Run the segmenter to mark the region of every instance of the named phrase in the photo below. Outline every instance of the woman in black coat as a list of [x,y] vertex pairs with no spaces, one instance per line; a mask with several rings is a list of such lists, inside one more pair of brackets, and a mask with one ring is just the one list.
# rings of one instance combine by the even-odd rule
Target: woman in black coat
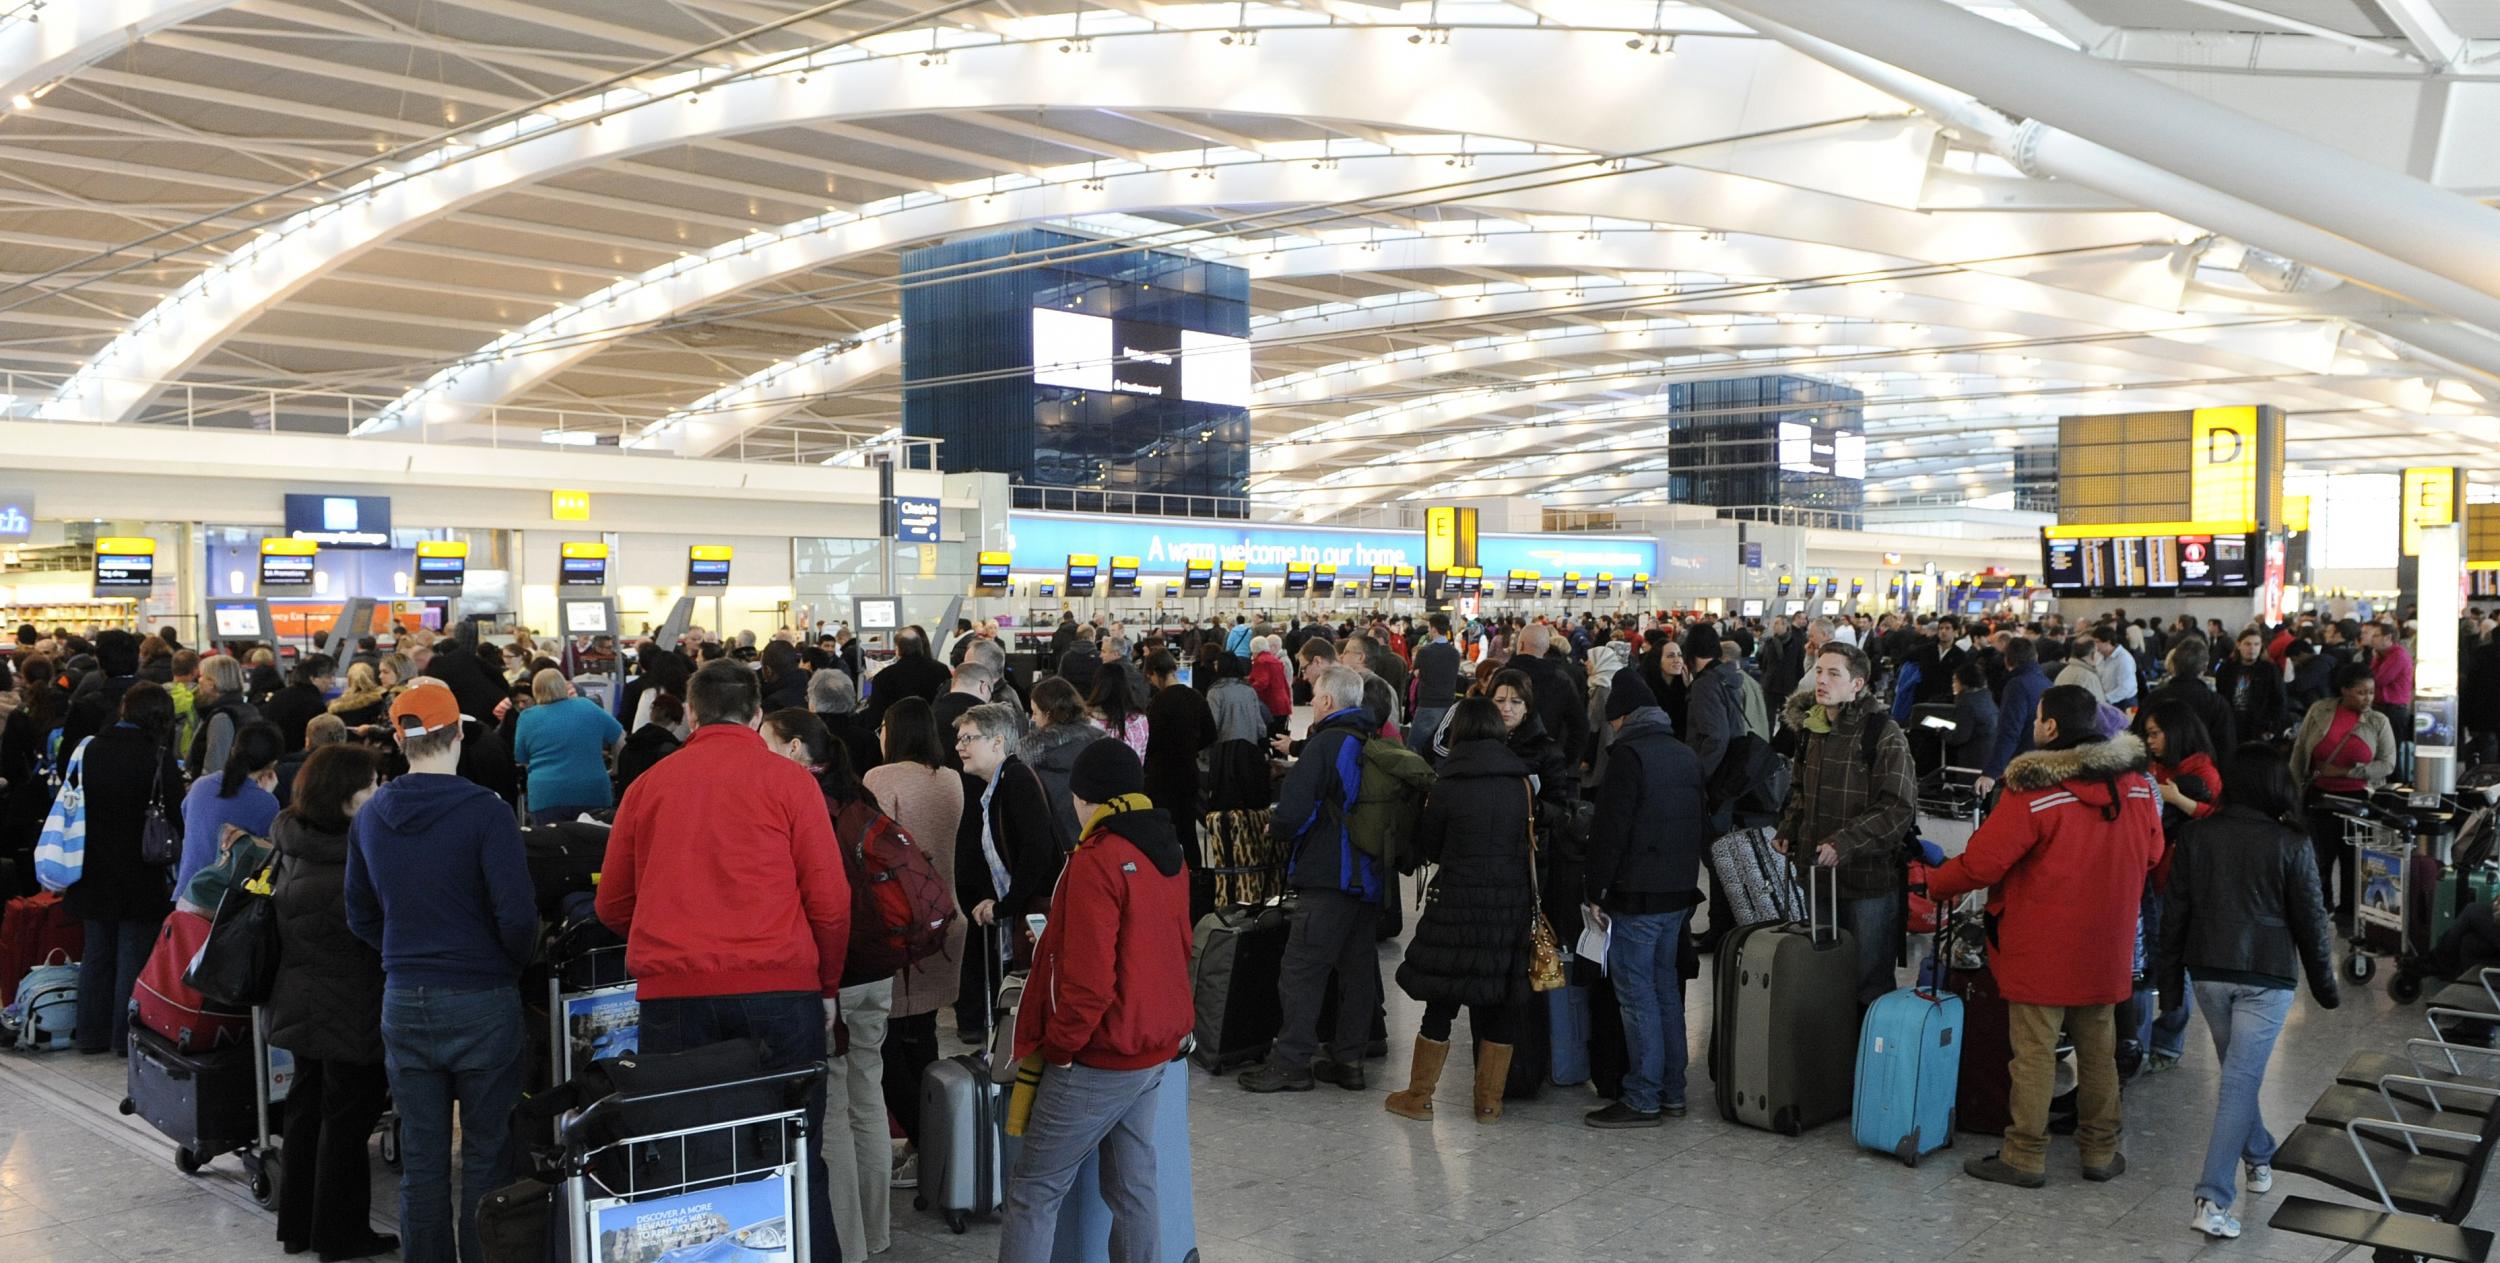
[[1145,657],[1143,669],[1155,695],[1145,711],[1149,735],[1143,759],[1146,794],[1156,806],[1167,811],[1183,842],[1183,849],[1194,867],[1200,862],[1193,837],[1202,812],[1199,755],[1213,744],[1217,733],[1213,716],[1201,689],[1177,684],[1177,665],[1169,654],[1158,649]]
[[1945,742],[1944,761],[1947,767],[1979,769],[1984,767],[1994,749],[2000,718],[1998,706],[1988,687],[1985,667],[1977,660],[1965,660],[1953,673],[1954,728]]
[[1429,1121],[1432,1097],[1449,1051],[1453,1019],[1463,1003],[1481,1048],[1476,1056],[1473,1098],[1476,1121],[1487,1124],[1499,1118],[1518,1020],[1531,995],[1528,984],[1529,932],[1534,903],[1531,869],[1532,796],[1527,780],[1530,769],[1508,746],[1502,716],[1489,700],[1470,697],[1453,707],[1451,754],[1441,765],[1415,834],[1423,862],[1436,865],[1422,912],[1395,979],[1403,991],[1426,1004],[1408,1088],[1387,1098],[1389,1112]]
[[15,860],[14,885],[0,890],[0,899],[34,894],[38,889],[33,873],[32,854],[55,794],[51,773],[54,755],[49,746],[49,736],[62,725],[67,700],[57,687],[51,661],[38,655],[22,659],[16,685],[19,703],[0,723],[0,790],[0,855]]
[[[172,698],[162,686],[142,680],[131,685],[120,700],[120,721],[102,730],[87,746],[79,781],[85,792],[86,840],[80,879],[65,891],[67,912],[85,922],[85,946],[79,977],[76,1045],[82,1053],[126,1055],[128,1038],[123,1017],[137,979],[171,907],[171,869],[180,852],[182,779],[171,750],[176,721]],[[161,862],[148,862],[140,852],[151,800],[173,836],[174,848]]]
[[[956,840],[955,884],[958,904],[974,927],[965,956],[957,1009],[958,1028],[968,1038],[987,1035],[994,986],[1013,960],[1025,956],[1033,939],[1023,919],[1029,908],[1047,902],[1064,862],[1066,848],[1039,776],[1018,757],[1017,709],[1010,704],[990,703],[971,708],[955,722],[954,743],[965,772],[965,802]],[[985,951],[1008,958],[995,965],[985,963]]]
[[380,1026],[384,978],[379,954],[346,928],[344,886],[351,820],[376,789],[380,758],[366,747],[345,742],[316,749],[296,777],[291,804],[271,830],[280,857],[273,893],[279,922],[280,961],[267,1012],[269,1042],[294,1054],[296,1076],[285,1106],[283,1144],[290,1157],[286,1179],[281,1180],[276,1235],[288,1253],[317,1250],[325,1261],[394,1252],[398,1240],[370,1229],[371,1180],[365,1142],[389,1098]]

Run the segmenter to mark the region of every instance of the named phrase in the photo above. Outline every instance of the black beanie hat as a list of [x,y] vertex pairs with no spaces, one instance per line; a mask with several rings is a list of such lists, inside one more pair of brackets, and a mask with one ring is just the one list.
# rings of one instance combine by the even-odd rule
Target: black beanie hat
[[1703,622],[1692,625],[1686,632],[1682,641],[1682,647],[1687,659],[1705,659],[1716,660],[1721,652],[1721,638],[1713,623]]
[[1641,707],[1656,707],[1661,703],[1643,677],[1638,666],[1625,666],[1613,676],[1603,718],[1610,720],[1624,718]]
[[1125,794],[1142,794],[1144,787],[1142,764],[1134,751],[1122,740],[1106,737],[1087,744],[1076,757],[1069,778],[1069,790],[1072,796],[1099,805]]

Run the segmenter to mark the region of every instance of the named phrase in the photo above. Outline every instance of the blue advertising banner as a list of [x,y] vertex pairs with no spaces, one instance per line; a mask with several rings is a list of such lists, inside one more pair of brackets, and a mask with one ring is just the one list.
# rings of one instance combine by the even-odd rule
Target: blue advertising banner
[[[1288,563],[1331,564],[1348,569],[1425,564],[1424,532],[1141,517],[1072,515],[1021,511],[1010,514],[1009,531],[1018,571],[1056,569],[1070,553],[1140,557],[1143,572],[1180,574],[1188,561],[1242,561],[1253,575],[1282,574]],[[1477,560],[1489,574],[1516,569],[1558,574],[1568,572],[1659,573],[1657,542],[1650,538],[1582,535],[1511,535],[1480,534]]]

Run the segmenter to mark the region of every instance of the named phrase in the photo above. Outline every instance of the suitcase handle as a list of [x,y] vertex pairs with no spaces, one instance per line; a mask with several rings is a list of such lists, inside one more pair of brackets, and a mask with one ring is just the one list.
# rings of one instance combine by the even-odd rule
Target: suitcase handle
[[[1824,866],[1813,863],[1809,860],[1805,865],[1808,875],[1807,923],[1810,941],[1816,950],[1826,950],[1839,945],[1837,873],[1827,874]],[[1831,916],[1828,921],[1819,920],[1815,914],[1819,910],[1818,895],[1827,890]]]

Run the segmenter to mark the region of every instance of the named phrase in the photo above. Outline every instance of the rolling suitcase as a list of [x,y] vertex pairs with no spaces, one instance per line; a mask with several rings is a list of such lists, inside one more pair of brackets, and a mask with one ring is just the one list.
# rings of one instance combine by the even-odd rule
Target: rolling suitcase
[[1770,829],[1740,828],[1721,835],[1711,844],[1709,858],[1725,908],[1712,908],[1710,918],[1714,933],[1722,926],[1730,928],[1769,922],[1803,921],[1808,914],[1786,858],[1769,847]]
[[2010,1039],[2008,1010],[1990,970],[1984,963],[1976,968],[1947,970],[1943,989],[1964,1000],[1962,1069],[1956,1087],[1955,1122],[1958,1130],[1983,1134],[2001,1134],[2010,1124]]
[[993,1082],[985,1055],[969,1054],[932,1062],[923,1076],[921,1097],[920,1184],[915,1207],[940,1212],[952,1233],[965,1233],[972,1215],[994,1215],[1004,1201],[1003,1129],[1006,1089]]
[[1718,954],[1721,1007],[1716,1014],[1715,1094],[1722,1118],[1791,1136],[1848,1113],[1858,1024],[1855,939],[1837,923],[1837,881],[1814,867],[1816,895],[1828,886],[1832,922],[1818,919],[1820,897],[1809,897],[1809,922],[1744,926],[1731,933]]
[[1591,1002],[1588,987],[1575,983],[1544,994],[1550,1037],[1550,1078],[1556,1086],[1575,1086],[1590,1081]]
[[1894,1155],[1913,1168],[1921,1156],[1952,1144],[1966,1004],[1959,996],[1930,989],[1904,988],[1880,997],[1868,1011],[1859,1036],[1852,1136],[1862,1148]]
[[177,909],[163,923],[153,950],[139,974],[133,997],[140,1025],[162,1037],[176,1048],[193,1052],[248,1043],[251,1016],[247,1010],[226,1010],[203,998],[183,977],[212,928],[209,919],[193,912]]
[[216,1156],[257,1146],[260,1140],[256,1086],[257,1060],[248,1044],[187,1051],[142,1023],[130,1028],[126,1099],[121,1104],[122,1113],[137,1115],[176,1144],[176,1169],[190,1175]]
[[1193,990],[1196,1015],[1192,1061],[1212,1073],[1225,1074],[1263,1059],[1282,1022],[1277,979],[1290,929],[1289,913],[1275,903],[1221,908],[1200,921],[1193,934]]

